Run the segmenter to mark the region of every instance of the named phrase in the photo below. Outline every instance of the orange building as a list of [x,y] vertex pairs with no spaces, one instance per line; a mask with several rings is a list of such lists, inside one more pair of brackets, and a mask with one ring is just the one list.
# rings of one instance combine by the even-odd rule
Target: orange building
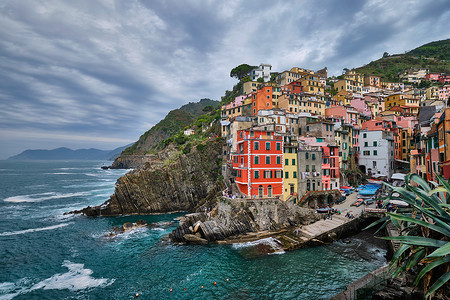
[[252,100],[252,115],[256,115],[257,114],[259,110],[268,110],[274,108],[273,105],[273,91],[274,87],[270,86],[263,86],[255,93],[253,93]]

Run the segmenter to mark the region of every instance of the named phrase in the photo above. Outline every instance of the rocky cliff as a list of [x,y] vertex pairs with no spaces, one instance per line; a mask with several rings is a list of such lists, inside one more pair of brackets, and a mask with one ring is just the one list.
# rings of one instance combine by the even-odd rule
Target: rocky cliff
[[209,214],[203,213],[188,214],[181,218],[179,226],[170,234],[170,238],[173,242],[184,243],[205,244],[209,242],[223,241],[230,238],[233,239],[251,232],[276,231],[294,226],[305,225],[315,222],[321,218],[320,214],[315,213],[315,210],[301,207],[291,202],[284,202],[276,199],[262,200],[231,199],[221,198],[221,200],[213,211]]
[[218,138],[207,141],[191,148],[189,153],[183,154],[175,149],[163,151],[167,157],[163,160],[154,158],[151,162],[148,162],[118,179],[114,194],[104,204],[94,207],[88,207],[73,213],[82,213],[89,216],[109,216],[129,214],[140,214],[163,213],[178,211],[191,211],[202,205],[212,205],[216,198],[222,189],[222,183],[219,179],[221,164],[221,153],[224,139]]

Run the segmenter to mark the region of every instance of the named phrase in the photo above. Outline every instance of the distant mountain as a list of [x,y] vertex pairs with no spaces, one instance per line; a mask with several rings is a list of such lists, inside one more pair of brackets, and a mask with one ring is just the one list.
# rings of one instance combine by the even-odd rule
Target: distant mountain
[[93,148],[87,149],[82,149],[74,150],[64,147],[59,148],[51,150],[26,150],[19,154],[8,158],[8,160],[114,160],[128,145],[126,146],[120,147],[113,150],[101,150]]
[[403,54],[386,55],[379,59],[361,67],[355,69],[358,73],[362,73],[366,75],[376,75],[382,77],[383,80],[393,82],[398,81],[398,73],[411,68],[429,68],[429,71],[433,73],[450,73],[450,39],[437,41],[426,44]]

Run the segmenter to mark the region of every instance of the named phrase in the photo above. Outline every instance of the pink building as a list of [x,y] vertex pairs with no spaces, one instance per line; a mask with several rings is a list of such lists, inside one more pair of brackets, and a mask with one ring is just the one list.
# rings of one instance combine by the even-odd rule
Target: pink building
[[243,104],[244,100],[247,96],[245,95],[240,95],[242,96],[237,96],[234,101],[231,102],[223,107],[222,110],[226,110],[237,107],[241,106]]
[[344,123],[353,125],[358,126],[359,116],[359,112],[354,109],[353,108],[353,107],[340,106],[336,106],[334,107],[330,107],[325,109],[325,113],[326,117],[333,118],[337,118],[344,119]]
[[372,111],[365,100],[365,98],[354,98],[350,100],[351,104],[352,107],[354,108],[363,115],[371,118],[372,116]]
[[450,96],[450,85],[445,85],[439,89],[439,100],[448,100]]
[[426,80],[431,81],[438,81],[439,79],[440,73],[430,73],[426,75],[425,78]]

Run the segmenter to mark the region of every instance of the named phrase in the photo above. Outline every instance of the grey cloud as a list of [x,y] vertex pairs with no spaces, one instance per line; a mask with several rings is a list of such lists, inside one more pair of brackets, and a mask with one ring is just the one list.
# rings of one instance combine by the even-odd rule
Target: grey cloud
[[[23,150],[25,143],[12,138],[13,131],[22,137],[30,130],[39,130],[43,147],[56,144],[58,137],[64,137],[59,146],[71,145],[92,146],[90,136],[102,136],[112,147],[121,146],[118,141],[136,139],[152,124],[156,124],[167,112],[188,102],[204,98],[220,99],[226,89],[231,89],[236,80],[229,78],[230,69],[242,63],[272,63],[276,72],[296,66],[317,69],[327,66],[331,73],[338,73],[345,67],[361,65],[381,56],[383,51],[408,50],[434,39],[448,38],[448,30],[445,24],[449,11],[445,1],[386,2],[382,1],[247,1],[237,0],[221,2],[217,1],[51,1],[30,2],[6,0],[0,3],[0,81],[0,139],[9,143],[0,157],[14,154],[11,149]],[[83,144],[80,137],[70,143],[69,136],[86,137],[87,142]]]

